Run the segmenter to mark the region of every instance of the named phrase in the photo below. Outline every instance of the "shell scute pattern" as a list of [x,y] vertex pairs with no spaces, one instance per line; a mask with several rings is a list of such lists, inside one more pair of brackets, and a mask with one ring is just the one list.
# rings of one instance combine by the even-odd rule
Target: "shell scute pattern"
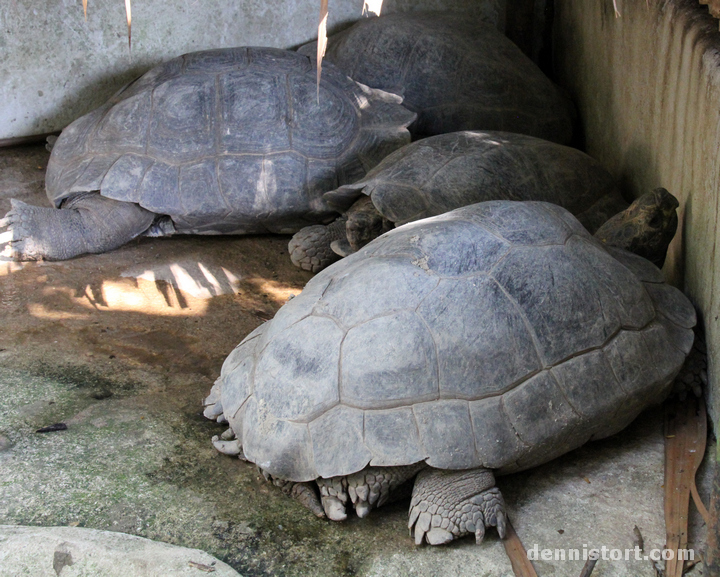
[[[320,415],[310,423],[308,427],[312,443],[312,452],[318,474],[325,478],[342,475],[344,471],[363,469],[373,456],[364,443],[364,411],[342,405],[338,405]],[[342,429],[342,435],[337,434]]]
[[[369,86],[404,94],[408,108],[420,114],[411,129],[415,135],[425,136],[469,129],[492,129],[531,134],[559,142],[568,142],[572,132],[571,106],[539,69],[490,24],[458,14],[433,12],[417,12],[387,15],[364,20],[329,38],[325,57],[353,78]],[[299,48],[301,53],[310,55],[316,52],[316,42]]]
[[107,153],[117,150],[119,141],[124,152],[144,153],[149,127],[149,123],[152,110],[152,93],[144,92],[120,101],[105,114],[98,124],[93,137],[93,148],[99,153]]
[[485,467],[494,469],[509,468],[533,448],[527,444],[518,435],[504,407],[504,396],[495,396],[468,403],[475,439],[476,448],[479,460]]
[[[432,336],[420,317],[412,311],[402,311],[385,316],[376,317],[349,330],[342,345],[341,366],[341,402],[364,409],[383,408],[410,404],[425,399],[434,399],[438,398],[437,361],[436,349]],[[392,335],[391,340],[379,339],[377,335]]]
[[[383,256],[370,259],[366,261],[347,261],[348,266],[343,266],[340,274],[333,275],[321,298],[314,308],[315,314],[330,315],[345,327],[350,328],[378,317],[390,314],[394,311],[414,310],[425,296],[437,286],[438,279],[430,276],[424,271],[400,258]],[[393,288],[388,287],[387,282],[388,274],[393,276]]]
[[[505,473],[541,464],[593,438],[601,438],[622,429],[652,400],[665,396],[692,340],[690,305],[677,293],[656,282],[653,271],[630,258],[614,259],[563,210],[543,203],[499,202],[480,204],[395,229],[314,277],[304,292],[284,306],[254,339],[256,366],[250,387],[221,387],[222,405],[235,409],[239,401],[224,398],[249,395],[243,406],[242,433],[247,456],[276,476],[297,481],[354,473],[370,463],[381,466],[407,465],[423,460],[437,468],[460,469],[484,466]],[[459,247],[474,230],[477,254],[493,254],[484,265],[457,275],[458,267],[433,271],[427,264],[456,238]],[[237,367],[249,374],[233,352],[224,378]],[[629,268],[638,269],[653,282],[642,282]],[[280,444],[299,455],[286,456]],[[331,449],[336,438],[343,450]]]
[[328,64],[323,72],[318,103],[315,71],[310,59],[294,52],[268,48],[238,48],[191,53],[155,68],[114,96],[106,105],[66,127],[54,148],[48,168],[47,195],[57,207],[73,193],[97,191],[114,200],[134,202],[155,213],[170,216],[178,232],[204,234],[295,232],[310,223],[328,221],[333,213],[322,198],[322,193],[359,177],[380,160],[375,155],[385,154],[409,142],[407,126],[415,116],[399,104],[402,99],[360,86]]
[[[123,194],[128,190],[132,191],[132,195],[128,197],[128,201],[140,202],[141,198],[140,185],[149,169],[153,166],[153,161],[145,156],[132,153],[126,153],[110,164],[110,159],[106,157],[97,157],[92,160],[90,165],[76,185],[79,184],[80,190],[85,189],[102,189],[108,191],[108,195]],[[104,175],[99,183],[95,184],[97,180],[92,176],[97,166],[97,176]]]
[[147,165],[148,167],[153,163],[140,160],[141,156],[130,153],[125,155],[116,161],[114,159],[106,157],[97,157],[93,158],[86,164],[84,169],[80,176],[75,179],[70,192],[80,192],[90,190],[99,190],[103,185],[103,183],[114,164],[122,159],[133,161],[137,164]]
[[256,367],[254,383],[254,395],[276,418],[297,421],[309,420],[339,402],[338,367],[343,332],[334,321],[323,317],[309,316],[292,325],[291,330],[286,330],[275,336],[264,348]]
[[264,469],[281,478],[302,481],[318,478],[317,468],[315,464],[309,429],[307,423],[299,423],[275,418],[262,403],[253,396],[248,399],[245,407],[243,423],[243,448],[246,458]]
[[[222,75],[219,79],[222,101],[221,114],[222,124],[220,132],[221,150],[228,154],[261,154],[290,149],[290,132],[283,122],[286,114],[287,92],[287,79],[281,76],[269,76],[261,70],[243,70]],[[244,126],[242,131],[233,130],[232,126]]]
[[662,284],[665,282],[662,272],[658,267],[646,259],[624,250],[613,247],[603,245],[606,251],[618,261],[635,274],[643,283]]
[[522,442],[535,448],[545,443],[559,432],[561,437],[572,437],[573,432],[581,422],[581,418],[567,401],[557,382],[549,371],[542,371],[514,389],[503,395],[504,408],[513,427]]
[[215,145],[215,109],[217,97],[216,83],[203,76],[182,76],[162,83],[153,90],[153,113],[149,123],[146,151],[148,155],[162,162],[176,165],[214,154]]
[[[443,279],[430,298],[425,299],[418,309],[418,314],[422,317],[429,328],[437,347],[439,389],[442,396],[472,400],[499,394],[530,374],[542,369],[532,335],[520,310],[507,296],[495,280],[489,277],[479,277],[471,279]],[[514,362],[508,364],[508,358],[512,358]]]
[[616,399],[624,397],[626,393],[621,387],[614,375],[608,360],[601,348],[570,359],[552,368],[550,372],[560,388],[564,398],[575,413],[585,419],[590,419],[597,414],[613,414],[617,411]]
[[420,434],[421,443],[428,457],[425,461],[430,465],[438,468],[455,469],[461,469],[477,467],[482,465],[475,449],[475,439],[467,401],[452,399],[441,399],[435,401],[415,403],[413,409]]
[[[183,210],[182,199],[177,193],[179,186],[179,167],[159,162],[154,162],[148,169],[139,186],[139,204],[150,211],[172,216],[182,214]],[[134,191],[132,198],[138,193]],[[126,190],[129,194],[131,191]]]
[[365,411],[365,443],[373,455],[369,464],[373,466],[395,466],[422,461],[425,457],[425,452],[422,447],[418,428],[411,406],[403,406],[392,409]]
[[583,272],[593,279],[605,319],[614,326],[630,329],[639,329],[647,325],[654,317],[656,313],[654,302],[658,299],[651,298],[646,285],[638,281],[635,275],[599,246],[594,239],[572,236],[565,247],[568,253],[582,260]]

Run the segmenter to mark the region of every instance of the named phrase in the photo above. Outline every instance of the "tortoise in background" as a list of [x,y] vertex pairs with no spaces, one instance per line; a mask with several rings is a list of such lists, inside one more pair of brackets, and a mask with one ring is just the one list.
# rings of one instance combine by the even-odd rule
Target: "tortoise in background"
[[[334,64],[359,83],[403,95],[405,107],[418,113],[418,118],[409,128],[416,138],[463,130],[498,130],[523,133],[565,144],[569,143],[572,136],[574,109],[570,101],[517,46],[491,25],[461,13],[445,12],[403,12],[360,20],[349,28],[328,38],[325,60]],[[312,43],[299,48],[300,53],[315,57],[318,44]]]
[[[550,203],[496,201],[481,203],[398,227],[315,276],[301,293],[242,341],[226,360],[205,404],[205,416],[229,423],[230,429],[213,443],[220,451],[255,462],[273,482],[297,497],[318,514],[341,521],[352,506],[361,517],[386,502],[393,489],[416,476],[408,521],[418,543],[440,544],[471,533],[481,542],[487,527],[496,526],[502,538],[505,528],[504,504],[493,477],[540,465],[581,445],[620,432],[647,406],[665,399],[692,346],[696,312],[682,292],[664,283],[661,271],[644,258],[598,241],[566,210]],[[651,211],[671,230],[677,201],[662,188],[645,198],[637,212]],[[616,219],[615,227],[643,228],[631,219]]]
[[42,208],[15,201],[2,223],[10,229],[0,237],[9,244],[11,255],[18,260],[65,259],[84,253],[97,253],[115,249],[138,235],[201,234],[292,233],[311,223],[326,222],[334,214],[321,197],[324,192],[358,179],[392,150],[411,141],[406,127],[415,116],[400,105],[401,97],[359,85],[328,63],[318,90],[314,63],[296,52],[276,49],[243,47],[187,54],[152,69],[111,98],[107,104],[68,125],[54,145],[46,174],[46,194],[55,208]]
[[347,255],[394,226],[441,214],[460,207],[488,200],[528,200],[551,202],[570,210],[592,234],[611,217],[627,207],[614,179],[600,163],[579,150],[526,135],[491,131],[463,131],[421,139],[393,152],[361,179],[324,194],[324,200],[344,216],[328,226],[312,225],[298,232],[288,244],[293,263],[306,270],[317,272],[340,257]]

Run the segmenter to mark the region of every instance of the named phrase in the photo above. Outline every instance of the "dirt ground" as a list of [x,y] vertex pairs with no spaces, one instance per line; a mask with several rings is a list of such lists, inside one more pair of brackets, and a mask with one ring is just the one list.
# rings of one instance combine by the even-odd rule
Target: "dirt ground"
[[[139,239],[111,253],[83,256],[66,262],[0,263],[2,282],[2,322],[5,330],[0,335],[0,345],[6,358],[12,357],[15,366],[26,366],[43,360],[64,366],[80,363],[113,378],[133,368],[197,374],[199,381],[209,386],[225,356],[247,333],[272,316],[291,294],[298,294],[311,275],[292,266],[287,255],[287,237],[275,236],[231,237],[178,237],[170,239]],[[0,156],[0,214],[10,209],[9,197],[42,206],[49,206],[44,191],[44,173],[49,155],[41,146],[14,148]]]
[[[297,294],[312,275],[293,267],[287,255],[288,236],[180,237],[165,239],[140,239],[108,254],[83,256],[66,262],[0,263],[0,524],[89,527],[123,532],[208,551],[246,575],[475,575],[513,575],[501,544],[493,532],[479,548],[468,538],[444,548],[415,548],[407,533],[407,502],[395,503],[363,520],[354,518],[341,525],[319,520],[264,481],[253,466],[214,452],[209,439],[224,428],[203,418],[201,403],[220,371],[225,356],[254,328],[271,317],[290,295]],[[661,413],[655,408],[620,436],[593,444],[545,466],[500,480],[513,522],[527,547],[615,546],[632,549],[637,525],[649,546],[660,546],[664,539],[662,520],[663,447]],[[43,178],[49,155],[41,145],[0,150],[0,216],[10,208],[10,197],[47,207]],[[649,562],[599,564],[593,576],[656,575]],[[578,576],[583,564],[560,562],[536,563],[540,575]],[[62,421],[66,430],[39,435],[35,430]],[[701,528],[690,536],[701,543]]]

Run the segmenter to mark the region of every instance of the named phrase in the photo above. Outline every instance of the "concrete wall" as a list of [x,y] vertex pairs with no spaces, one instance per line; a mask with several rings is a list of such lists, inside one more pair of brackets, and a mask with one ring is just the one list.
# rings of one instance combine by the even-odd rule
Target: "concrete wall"
[[[88,21],[83,20],[82,0],[1,0],[0,5],[0,139],[42,133],[60,129],[76,118],[101,104],[119,88],[159,62],[189,51],[230,46],[251,45],[290,48],[314,39],[316,34],[320,0],[146,0],[133,2],[132,53],[128,49],[125,10],[123,0],[89,0]],[[489,20],[504,28],[505,0],[384,0],[383,13],[400,11],[449,9],[468,12],[470,16]],[[331,0],[329,26],[330,31],[346,26],[361,17],[364,0]]]
[[576,99],[584,125],[586,150],[621,180],[627,193],[635,197],[657,186],[664,186],[680,199],[680,230],[673,242],[664,271],[671,282],[684,289],[700,310],[708,344],[711,387],[710,405],[716,425],[720,414],[720,321],[720,257],[717,253],[720,192],[720,38],[718,24],[696,0],[617,0],[622,16],[615,19],[612,0],[556,0],[555,49],[558,79]]

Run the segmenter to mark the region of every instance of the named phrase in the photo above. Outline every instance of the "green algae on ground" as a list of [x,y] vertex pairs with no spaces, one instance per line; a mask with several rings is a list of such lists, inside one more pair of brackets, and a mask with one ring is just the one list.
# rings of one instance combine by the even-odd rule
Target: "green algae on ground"
[[[208,551],[232,565],[244,575],[353,575],[365,564],[368,547],[377,552],[413,548],[405,534],[406,504],[392,506],[381,515],[338,525],[318,518],[264,480],[254,465],[216,453],[209,439],[225,428],[201,417],[200,392],[179,385],[168,391],[148,393],[134,384],[118,386],[112,379],[94,378],[93,372],[64,369],[44,373],[0,368],[0,434],[12,440],[13,445],[0,453],[0,523],[39,525],[75,525],[123,532]],[[68,430],[45,434],[34,433],[37,427],[51,422],[66,421]],[[99,385],[119,392],[100,401],[88,393]]]

